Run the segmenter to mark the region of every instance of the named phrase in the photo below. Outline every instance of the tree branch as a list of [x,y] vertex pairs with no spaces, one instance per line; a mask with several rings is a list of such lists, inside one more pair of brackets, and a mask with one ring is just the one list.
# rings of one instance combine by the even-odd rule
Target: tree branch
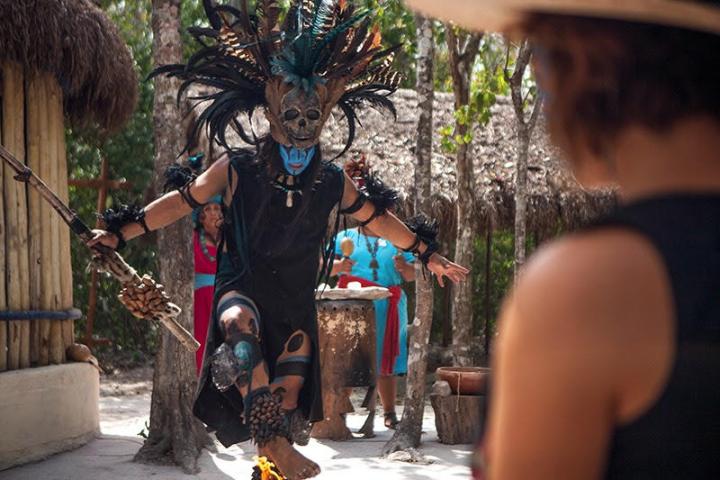
[[532,132],[537,122],[541,109],[544,99],[542,92],[538,92],[529,121],[527,123],[528,132]]

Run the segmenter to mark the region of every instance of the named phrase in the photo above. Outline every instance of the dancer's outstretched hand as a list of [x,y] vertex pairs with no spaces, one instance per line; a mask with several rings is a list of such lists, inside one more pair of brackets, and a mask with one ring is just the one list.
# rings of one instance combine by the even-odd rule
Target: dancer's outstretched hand
[[114,250],[118,247],[119,239],[114,233],[108,231],[97,229],[92,230],[93,238],[87,242],[86,241],[87,246],[92,247],[98,244],[106,246]]
[[455,283],[458,283],[464,280],[469,272],[467,268],[454,263],[441,255],[434,253],[430,258],[427,267],[437,278],[438,282],[441,287],[444,287],[444,277],[448,278]]

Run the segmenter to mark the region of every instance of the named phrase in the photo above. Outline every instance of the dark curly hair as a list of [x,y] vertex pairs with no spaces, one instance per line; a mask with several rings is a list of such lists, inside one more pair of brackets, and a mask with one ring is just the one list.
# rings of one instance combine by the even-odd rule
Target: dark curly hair
[[534,15],[525,26],[535,48],[535,65],[539,80],[549,94],[546,106],[550,131],[556,143],[573,156],[582,148],[587,148],[594,154],[602,156],[611,151],[619,132],[631,125],[640,125],[661,133],[672,127],[676,121],[690,116],[707,115],[720,121],[720,36],[676,28],[614,20],[606,20],[550,15]]

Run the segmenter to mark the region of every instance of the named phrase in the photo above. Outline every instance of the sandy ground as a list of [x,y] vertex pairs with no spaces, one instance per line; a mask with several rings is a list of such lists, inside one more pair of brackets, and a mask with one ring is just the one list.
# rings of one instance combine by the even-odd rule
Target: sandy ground
[[[144,439],[138,435],[144,429],[149,417],[152,371],[146,368],[101,377],[100,420],[102,434],[95,440],[82,448],[54,456],[44,461],[0,472],[0,480],[99,480],[132,479],[163,480],[193,478],[208,480],[250,479],[253,451],[249,442],[226,449],[217,443],[217,452],[204,451],[199,461],[201,472],[196,475],[187,475],[175,467],[142,465],[132,462],[133,456],[141,446]],[[358,478],[375,480],[432,479],[469,479],[468,463],[471,449],[470,445],[449,446],[438,443],[432,410],[428,406],[425,412],[423,442],[420,452],[431,464],[415,464],[379,458],[380,451],[392,432],[384,428],[381,417],[376,419],[375,429],[377,436],[372,439],[357,439],[345,442],[311,440],[309,446],[299,448],[306,455],[319,463],[323,469],[320,480],[346,480]],[[348,427],[357,432],[366,416],[359,412],[348,416]]]

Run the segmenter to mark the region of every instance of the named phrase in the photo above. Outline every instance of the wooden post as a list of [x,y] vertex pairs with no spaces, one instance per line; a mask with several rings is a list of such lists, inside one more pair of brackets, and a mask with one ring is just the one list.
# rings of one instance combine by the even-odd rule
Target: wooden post
[[[3,186],[6,204],[5,223],[6,258],[5,273],[7,308],[11,310],[26,310],[29,306],[29,295],[27,281],[27,218],[25,185],[15,181],[11,172],[6,169],[3,181]],[[13,62],[5,62],[3,69],[3,145],[21,161],[25,163],[24,94],[24,82],[22,66]],[[30,364],[29,351],[29,326],[24,321],[10,321],[7,326],[8,344],[7,369],[27,368]]]
[[[53,76],[43,74],[42,76],[47,100],[45,113],[48,121],[47,140],[48,155],[47,160],[50,172],[49,180],[52,190],[58,192],[60,187],[59,168],[59,146],[64,133],[62,119],[56,113],[61,106],[62,96],[59,86]],[[60,310],[62,305],[62,292],[60,272],[61,268],[60,217],[51,210],[49,221],[50,227],[49,238],[52,243],[48,251],[49,259],[49,271],[45,270],[45,274],[50,276],[51,294],[49,306],[51,310]],[[54,364],[61,364],[65,357],[62,332],[62,322],[53,319],[50,323],[49,352],[50,362]]]
[[[60,225],[60,240],[59,244],[60,260],[61,300],[60,305],[61,309],[66,310],[73,307],[73,286],[70,230],[64,225]],[[58,160],[58,180],[57,191],[62,201],[68,204],[69,200],[67,155],[64,131],[64,117],[62,92],[58,90],[59,97],[57,102],[53,104],[56,123],[60,129],[60,136],[57,144]],[[61,322],[63,361],[67,347],[74,343],[74,320],[65,320]]]
[[442,346],[447,347],[452,343],[452,318],[451,314],[452,308],[452,286],[448,285],[448,287],[443,290],[445,308],[442,326]]
[[[30,309],[39,310],[43,304],[41,300],[43,268],[41,264],[42,240],[42,215],[43,201],[37,191],[32,188],[28,191],[29,225],[29,243]],[[41,159],[40,132],[42,128],[41,99],[37,91],[38,79],[36,77],[28,81],[26,90],[27,120],[26,134],[28,155],[27,164],[35,172],[41,172]],[[47,365],[46,354],[41,355],[41,323],[38,319],[30,322],[30,356],[32,364]]]
[[[100,177],[95,179],[69,179],[67,184],[79,187],[98,189],[97,213],[103,212],[106,205],[107,197],[109,189],[123,189],[128,190],[132,188],[132,184],[124,180],[113,180],[109,179],[109,165],[107,159],[103,158],[101,164],[101,168]],[[98,272],[93,269],[91,276],[90,288],[88,298],[88,306],[86,320],[86,330],[83,342],[90,347],[96,344],[109,344],[111,340],[103,338],[97,339],[93,337],[94,323],[96,317],[97,305],[97,286],[99,278]],[[96,222],[96,228],[101,227],[99,218]]]
[[489,358],[490,338],[491,334],[490,330],[491,314],[490,298],[491,286],[492,241],[493,233],[492,225],[488,224],[486,232],[486,247],[485,270],[485,309],[484,340],[484,354]]
[[[94,343],[93,332],[97,306],[97,297],[98,275],[97,270],[93,269],[91,275],[91,281],[86,322],[86,328],[84,342],[88,346],[92,347]],[[105,208],[107,197],[107,187],[105,183],[108,179],[108,163],[107,158],[103,157],[101,164],[101,171],[99,180],[103,182],[99,187],[97,203],[97,213],[103,212]],[[96,222],[96,227],[99,226],[99,218]]]
[[[53,286],[52,275],[49,271],[52,267],[52,240],[50,236],[52,230],[51,207],[45,202],[40,202],[40,224],[38,230],[40,241],[40,253],[39,262],[41,267],[40,272],[41,287],[40,292],[40,308],[44,310],[51,310],[53,306]],[[34,94],[38,100],[39,130],[27,134],[37,136],[40,154],[40,177],[48,180],[52,177],[51,170],[49,132],[49,123],[47,113],[47,103],[48,98],[46,86],[43,80],[43,74],[39,73],[34,79],[34,90],[29,94]],[[51,362],[50,351],[51,320],[38,320],[40,334],[39,365],[47,365]]]
[[[0,194],[0,268],[2,272],[6,271],[5,232],[5,219],[4,196]],[[7,323],[0,321],[0,372],[7,370]],[[6,293],[5,276],[0,274],[0,310],[6,310],[7,306],[6,301]],[[4,117],[4,104],[3,99],[6,94],[3,87],[0,87],[0,118]],[[0,167],[0,185],[4,185],[4,167]],[[0,121],[0,144],[2,141],[2,124]],[[0,85],[3,85],[2,75],[0,75]],[[0,63],[0,73],[4,67]]]

